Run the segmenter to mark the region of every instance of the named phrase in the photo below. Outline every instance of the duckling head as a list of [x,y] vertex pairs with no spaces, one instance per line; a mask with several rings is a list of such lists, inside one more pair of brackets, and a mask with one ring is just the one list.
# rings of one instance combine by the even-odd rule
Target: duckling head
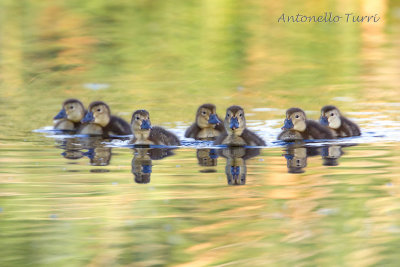
[[89,106],[88,111],[85,116],[81,122],[84,123],[94,123],[104,127],[110,122],[111,112],[109,106],[105,103],[101,101],[94,101],[96,102],[92,102]]
[[306,116],[304,111],[299,108],[291,108],[286,111],[286,118],[284,122],[284,127],[283,125],[282,130],[293,130],[297,131],[302,132],[306,129]]
[[83,118],[85,114],[85,109],[83,105],[79,100],[75,99],[67,99],[67,100],[63,102],[62,107],[60,111],[54,118],[55,120],[62,119],[67,119],[73,122],[80,122]]
[[202,104],[198,109],[196,115],[196,121],[197,125],[201,128],[214,128],[217,124],[221,123],[216,113],[216,106],[212,104]]
[[341,125],[341,114],[339,110],[339,109],[334,106],[330,105],[326,106],[325,106],[321,109],[321,113],[320,122],[321,124],[333,129],[338,129]]
[[151,129],[151,123],[150,119],[149,112],[145,110],[138,110],[133,113],[131,121],[131,125],[133,132],[143,132],[150,131]]
[[244,111],[242,107],[238,106],[232,106],[228,108],[226,112],[226,116],[224,122],[225,129],[226,129],[228,134],[230,134],[241,135],[246,126],[246,123]]

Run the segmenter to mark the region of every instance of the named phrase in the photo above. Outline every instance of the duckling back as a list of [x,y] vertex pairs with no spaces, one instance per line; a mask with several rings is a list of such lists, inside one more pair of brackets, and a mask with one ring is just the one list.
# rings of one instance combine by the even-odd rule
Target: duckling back
[[123,119],[119,117],[115,116],[111,116],[111,118],[109,124],[103,128],[104,135],[105,134],[109,136],[112,135],[130,135],[132,134],[132,130],[130,125]]
[[315,121],[311,120],[306,120],[306,130],[300,134],[305,138],[303,139],[332,139],[335,137],[334,136],[331,130]]
[[343,116],[341,116],[341,126],[337,129],[333,129],[338,137],[344,137],[359,136],[361,135],[361,131],[357,124],[356,124],[350,120]]
[[54,128],[54,129],[58,130],[67,131],[74,131],[78,128],[80,124],[78,124],[78,125],[67,119],[62,119],[55,121]]
[[161,127],[155,126],[151,128],[149,138],[150,141],[157,145],[177,146],[181,144],[179,139],[176,135],[171,132],[166,130]]

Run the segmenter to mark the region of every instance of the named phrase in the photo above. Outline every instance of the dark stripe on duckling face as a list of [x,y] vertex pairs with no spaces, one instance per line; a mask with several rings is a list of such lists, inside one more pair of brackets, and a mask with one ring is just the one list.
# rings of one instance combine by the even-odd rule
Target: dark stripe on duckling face
[[208,123],[213,124],[218,124],[222,122],[218,119],[218,118],[216,114],[211,114],[209,117]]
[[53,118],[56,119],[60,119],[67,118],[67,114],[64,108],[62,108],[58,114]]
[[82,120],[81,122],[84,123],[89,123],[94,121],[94,117],[92,112],[87,112],[85,116]]

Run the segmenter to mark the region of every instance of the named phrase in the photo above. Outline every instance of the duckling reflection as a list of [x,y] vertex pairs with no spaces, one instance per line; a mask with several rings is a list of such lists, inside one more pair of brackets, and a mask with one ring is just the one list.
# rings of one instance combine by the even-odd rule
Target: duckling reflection
[[152,170],[152,160],[160,160],[164,158],[169,156],[174,155],[173,149],[169,148],[142,148],[136,147],[132,150],[134,150],[134,156],[131,163],[131,171],[134,176],[134,182],[141,184],[145,184],[150,183],[150,181]]
[[225,172],[227,177],[227,181],[229,185],[244,185],[246,182],[246,176],[247,172],[246,161],[247,160],[256,156],[260,154],[260,149],[258,148],[233,147],[228,147],[219,151],[219,155],[227,159],[226,163]]
[[72,138],[56,139],[56,141],[57,147],[63,150],[64,150],[61,154],[64,158],[72,160],[76,160],[81,158],[84,157],[84,153],[82,149],[82,145],[79,142],[79,138]]
[[335,166],[339,165],[338,160],[344,153],[342,149],[342,146],[338,145],[332,145],[328,146],[322,147],[321,151],[321,155],[323,160],[323,165],[326,166]]
[[92,136],[94,137],[80,138],[81,137],[68,138],[61,140],[61,145],[57,146],[65,151],[61,155],[68,159],[79,159],[83,157],[88,157],[90,160],[90,165],[95,166],[105,166],[109,165],[111,158],[111,147],[106,147],[101,136]]
[[[198,164],[203,167],[213,167],[217,166],[217,164],[218,154],[216,149],[210,149],[207,148],[203,149],[197,149],[196,155],[198,160]],[[206,168],[201,170],[200,171],[200,172],[205,173],[216,172],[216,170],[212,168]]]
[[288,173],[303,173],[304,169],[307,165],[307,158],[311,156],[315,156],[320,154],[319,149],[320,148],[314,147],[305,147],[297,145],[293,145],[295,146],[290,146],[286,149],[286,153],[284,155],[285,159],[286,157],[287,163]]

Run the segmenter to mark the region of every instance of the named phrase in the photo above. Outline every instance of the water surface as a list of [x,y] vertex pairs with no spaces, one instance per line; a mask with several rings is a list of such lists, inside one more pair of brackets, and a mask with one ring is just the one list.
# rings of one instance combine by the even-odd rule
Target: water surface
[[[251,266],[397,266],[399,261],[400,229],[400,179],[400,128],[399,3],[392,1],[304,2],[244,1],[111,1],[10,1],[0,1],[0,69],[0,266],[7,266]],[[182,146],[174,149],[133,148],[123,141],[60,135],[50,130],[52,121],[65,99],[74,97],[88,105],[93,100],[103,100],[110,105],[113,113],[129,120],[133,110],[145,108],[150,112],[153,124],[172,130],[183,140]],[[245,108],[248,127],[266,140],[267,147],[229,150],[183,138],[184,131],[193,121],[197,106],[206,102],[215,103],[220,116],[233,103]],[[320,107],[327,104],[338,105],[344,114],[359,124],[364,134],[360,137],[303,144],[285,144],[276,140],[287,108],[295,106],[303,108],[311,119],[318,119]],[[381,14],[383,20],[377,24],[279,24],[275,21],[283,12],[293,14],[300,10],[317,15],[327,11]]]

